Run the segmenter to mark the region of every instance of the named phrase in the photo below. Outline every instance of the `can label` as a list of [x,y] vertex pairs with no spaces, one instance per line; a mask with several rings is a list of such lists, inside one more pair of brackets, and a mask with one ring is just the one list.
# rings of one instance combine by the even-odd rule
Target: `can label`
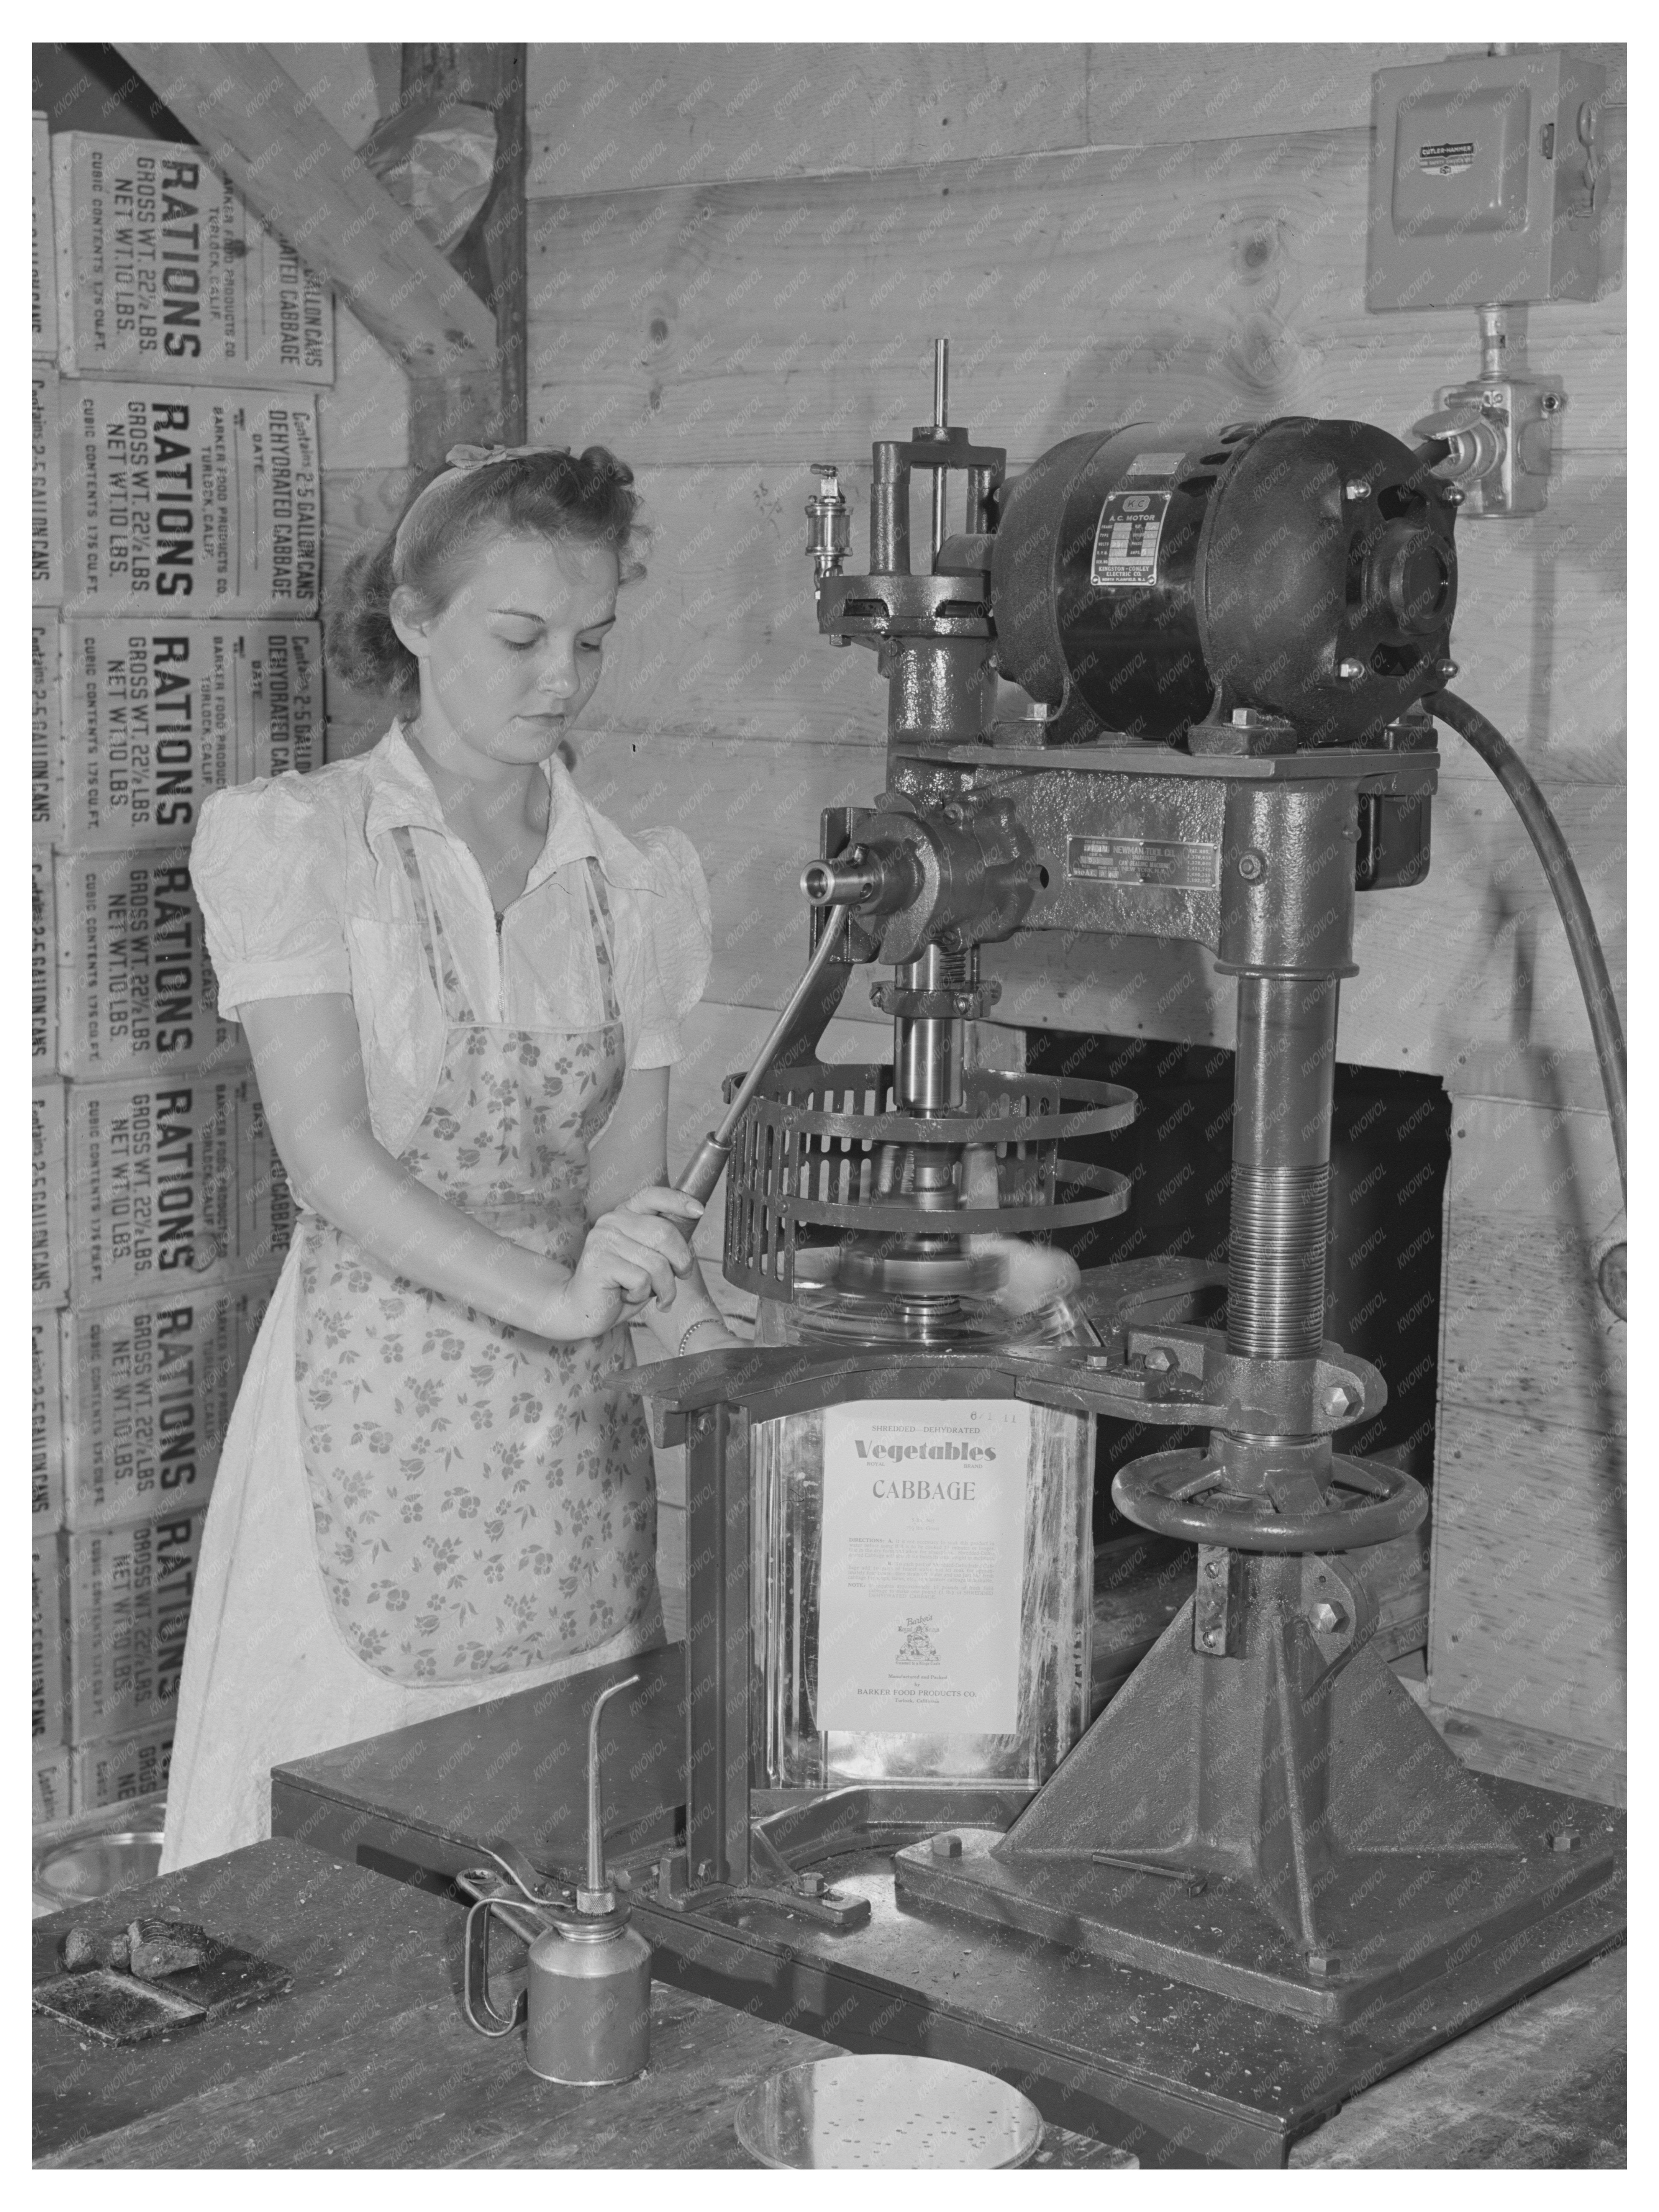
[[1123,836],[1074,836],[1068,842],[1067,874],[1072,878],[1126,885],[1213,890],[1218,880],[1219,848],[1216,844]]

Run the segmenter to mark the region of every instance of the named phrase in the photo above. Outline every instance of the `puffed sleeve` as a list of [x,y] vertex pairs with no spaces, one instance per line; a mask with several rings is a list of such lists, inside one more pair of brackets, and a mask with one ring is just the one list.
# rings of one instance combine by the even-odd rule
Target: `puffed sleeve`
[[651,888],[639,894],[641,933],[635,1007],[624,1008],[633,1035],[629,1066],[646,1068],[673,1065],[684,1055],[679,1024],[702,997],[712,962],[712,915],[707,882],[697,854],[687,837],[674,829],[645,831],[637,842],[647,861]]
[[217,979],[219,1012],[232,1020],[247,1003],[265,999],[350,990],[349,959],[340,916],[343,874],[338,822],[305,787],[306,778],[289,775],[222,790],[205,801],[191,854],[191,879],[205,919],[209,949]]

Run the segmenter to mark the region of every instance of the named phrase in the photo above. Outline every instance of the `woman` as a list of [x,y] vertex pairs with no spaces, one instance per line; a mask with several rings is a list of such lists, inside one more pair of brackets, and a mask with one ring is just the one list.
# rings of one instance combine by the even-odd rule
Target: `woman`
[[227,1436],[206,1528],[184,1666],[162,1866],[179,1866],[268,1834],[270,1765],[629,1655],[660,1640],[652,1456],[638,1403],[628,1389],[630,1320],[641,1315],[670,1355],[729,1340],[685,1241],[698,1205],[665,1187],[668,1070],[709,966],[708,894],[693,848],[672,830],[630,842],[581,800],[559,758],[562,739],[593,692],[628,560],[637,504],[628,469],[602,449],[455,450],[378,553],[353,563],[330,623],[331,663],[352,684],[375,683],[403,711],[368,755],[219,793],[204,807],[191,861],[222,1007],[246,1028],[270,1129],[302,1212]]

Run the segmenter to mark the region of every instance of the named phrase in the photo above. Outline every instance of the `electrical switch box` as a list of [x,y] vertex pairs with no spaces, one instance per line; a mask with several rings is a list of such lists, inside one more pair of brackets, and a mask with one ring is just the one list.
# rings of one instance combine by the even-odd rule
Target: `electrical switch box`
[[1597,133],[1606,80],[1604,69],[1559,51],[1474,56],[1380,71],[1375,76],[1366,306],[1372,311],[1595,296],[1609,185],[1598,156]]

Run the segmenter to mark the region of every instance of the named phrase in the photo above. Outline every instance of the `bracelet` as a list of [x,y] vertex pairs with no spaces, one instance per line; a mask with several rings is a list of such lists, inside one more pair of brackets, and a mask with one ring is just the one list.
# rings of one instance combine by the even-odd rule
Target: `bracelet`
[[718,1328],[723,1335],[729,1334],[723,1321],[720,1316],[704,1315],[691,1322],[684,1331],[677,1349],[676,1357],[684,1356],[690,1340],[699,1328],[713,1327]]

